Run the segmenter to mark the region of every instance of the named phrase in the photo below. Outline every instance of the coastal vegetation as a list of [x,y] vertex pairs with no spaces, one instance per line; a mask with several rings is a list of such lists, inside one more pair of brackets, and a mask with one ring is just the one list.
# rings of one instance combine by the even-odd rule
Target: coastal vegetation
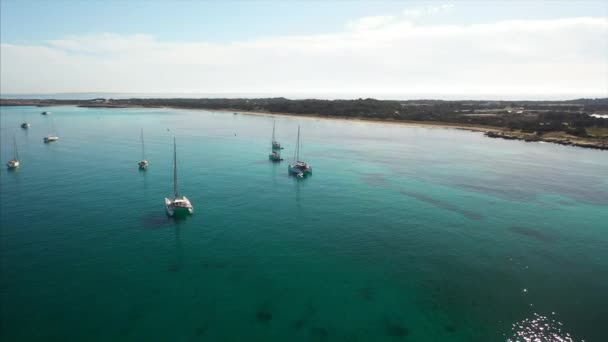
[[398,100],[379,100],[370,98],[349,100],[289,99],[280,97],[276,98],[153,98],[72,100],[0,99],[0,105],[35,105],[40,106],[63,105],[76,105],[86,107],[168,107],[176,108],[244,111],[312,116],[405,122],[439,123],[466,126],[487,127],[491,133],[487,136],[532,141],[544,140],[569,145],[608,149],[608,118],[600,117],[608,114],[608,98],[590,99],[580,99],[565,101],[490,101]]

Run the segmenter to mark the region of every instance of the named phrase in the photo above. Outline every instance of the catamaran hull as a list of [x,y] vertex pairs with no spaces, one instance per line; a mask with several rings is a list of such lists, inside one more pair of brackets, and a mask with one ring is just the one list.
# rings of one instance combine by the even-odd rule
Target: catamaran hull
[[289,173],[298,177],[303,178],[304,176],[311,175],[312,173],[312,168],[302,169],[296,168],[289,166],[288,169]]
[[172,217],[181,217],[191,215],[193,214],[193,208],[180,207],[176,207],[172,205],[172,201],[170,199],[166,198],[165,197],[165,202],[166,210],[167,214]]

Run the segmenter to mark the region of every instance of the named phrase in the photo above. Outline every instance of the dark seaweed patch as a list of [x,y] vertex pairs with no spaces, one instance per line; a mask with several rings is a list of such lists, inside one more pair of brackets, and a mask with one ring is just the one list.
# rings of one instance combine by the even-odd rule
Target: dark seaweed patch
[[316,313],[316,309],[312,303],[313,302],[309,302],[306,306],[305,310],[302,314],[301,318],[297,319],[293,324],[293,326],[295,330],[299,330],[301,329],[310,322],[313,317]]
[[271,321],[273,316],[271,315],[273,314],[267,311],[258,311],[256,314],[256,320],[260,323],[267,323]]
[[375,298],[375,292],[374,288],[368,287],[364,287],[366,288],[360,288],[358,292],[360,297],[365,300],[368,301],[373,301]]
[[135,308],[131,308],[128,313],[127,317],[128,321],[132,324],[140,320],[143,316],[143,312]]
[[171,273],[176,273],[180,271],[181,269],[181,265],[177,264],[172,264],[168,266],[167,270]]
[[388,184],[383,174],[377,173],[364,173],[362,177],[363,182],[368,185],[373,186],[387,186]]
[[293,326],[295,330],[299,330],[305,326],[307,322],[305,319],[299,319],[294,322]]
[[509,230],[520,235],[531,237],[540,241],[547,242],[552,242],[556,240],[556,237],[549,234],[543,231],[527,227],[521,226],[510,226]]
[[131,333],[131,329],[129,327],[126,327],[122,328],[119,332],[120,336],[124,337],[129,335]]
[[422,202],[433,205],[438,208],[458,213],[469,219],[474,220],[479,220],[483,219],[483,216],[479,214],[469,210],[467,210],[455,205],[435,199],[426,195],[415,192],[401,190],[400,192],[405,195],[416,199]]
[[204,268],[207,269],[224,269],[228,267],[228,264],[221,262],[204,262],[200,265]]
[[195,336],[199,337],[204,336],[208,328],[207,324],[204,324],[196,328],[195,332]]
[[397,338],[401,338],[405,337],[409,335],[409,330],[401,325],[397,324],[389,324],[386,328],[387,335],[391,337]]
[[317,339],[327,339],[329,333],[327,329],[322,327],[312,327],[310,331],[313,337]]

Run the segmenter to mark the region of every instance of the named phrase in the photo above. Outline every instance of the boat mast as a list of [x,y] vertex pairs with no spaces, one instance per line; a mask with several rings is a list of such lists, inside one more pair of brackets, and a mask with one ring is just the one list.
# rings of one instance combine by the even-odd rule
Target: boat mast
[[143,160],[147,159],[145,157],[145,148],[144,144],[143,127],[141,130],[141,138],[142,154],[142,160]]
[[15,135],[13,136],[14,148],[14,158],[15,160],[19,160],[18,151],[16,141]]
[[50,128],[49,135],[57,136],[55,135],[57,135],[55,126],[53,117],[51,115],[50,120]]
[[273,125],[272,138],[272,143],[276,142],[275,141],[275,126],[276,122],[273,121]]
[[300,145],[300,126],[298,126],[297,142],[296,147],[296,156],[295,161],[297,162],[299,161]]
[[174,194],[176,199],[178,196],[178,192],[177,173],[177,169],[176,150],[176,139],[174,136]]

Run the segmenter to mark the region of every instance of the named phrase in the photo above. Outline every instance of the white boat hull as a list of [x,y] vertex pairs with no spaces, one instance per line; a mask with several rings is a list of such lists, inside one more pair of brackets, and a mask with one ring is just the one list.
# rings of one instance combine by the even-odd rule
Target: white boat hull
[[20,166],[20,162],[17,160],[12,160],[7,163],[7,167],[10,169],[15,169],[19,167]]
[[172,217],[177,216],[189,215],[193,214],[193,208],[189,200],[184,196],[172,199],[165,198],[165,205],[167,214]]

